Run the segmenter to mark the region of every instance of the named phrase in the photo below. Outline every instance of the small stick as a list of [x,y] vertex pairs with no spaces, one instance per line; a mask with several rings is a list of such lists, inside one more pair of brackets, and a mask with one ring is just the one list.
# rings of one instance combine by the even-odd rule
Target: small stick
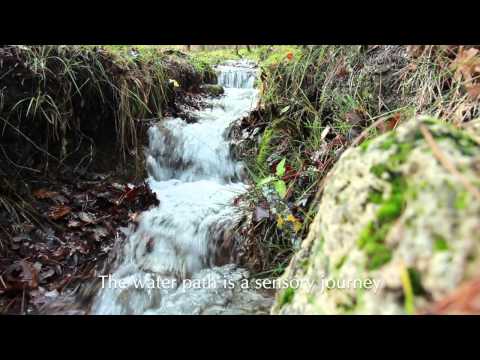
[[385,116],[383,117],[382,117],[377,120],[364,130],[362,132],[351,144],[351,147],[354,147],[360,144],[363,139],[368,136],[369,131],[374,128],[375,128],[381,123],[390,118],[386,116]]
[[7,289],[7,286],[3,279],[2,275],[0,275],[0,280],[5,289]]

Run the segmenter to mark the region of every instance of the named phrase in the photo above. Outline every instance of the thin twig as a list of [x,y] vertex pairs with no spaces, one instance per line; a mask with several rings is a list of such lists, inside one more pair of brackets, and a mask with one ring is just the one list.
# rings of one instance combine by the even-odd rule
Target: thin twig
[[39,151],[47,155],[47,156],[52,158],[58,162],[61,163],[61,161],[44,149],[39,146],[26,135],[19,130],[18,128],[13,125],[3,117],[0,117],[0,119],[4,121],[4,123],[8,125],[20,135],[26,139],[29,142]]
[[5,289],[7,288],[7,286],[3,279],[2,275],[0,275],[0,280],[2,284]]
[[4,145],[0,145],[0,149],[1,148],[3,153],[5,157],[9,162],[10,163],[14,166],[18,168],[34,172],[39,173],[41,173],[41,171],[39,170],[27,167],[17,164],[9,158],[3,146]]
[[383,122],[391,118],[387,115],[397,112],[405,108],[406,107],[402,107],[391,111],[386,113],[364,130],[362,132],[351,144],[350,146],[353,147],[357,146],[361,143],[363,139],[367,137],[369,132]]

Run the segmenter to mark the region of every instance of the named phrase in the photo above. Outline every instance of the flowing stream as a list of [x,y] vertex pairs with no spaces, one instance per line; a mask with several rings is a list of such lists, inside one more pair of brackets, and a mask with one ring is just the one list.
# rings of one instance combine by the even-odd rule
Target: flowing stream
[[111,276],[103,278],[102,288],[94,301],[91,313],[98,314],[235,314],[268,313],[273,299],[247,286],[249,276],[248,272],[232,263],[231,250],[233,246],[235,229],[242,217],[242,211],[233,203],[236,197],[246,191],[243,165],[232,158],[227,134],[228,128],[254,108],[258,100],[258,91],[254,87],[256,75],[255,65],[246,61],[229,61],[217,67],[218,83],[224,87],[225,93],[221,98],[209,99],[209,107],[194,114],[198,121],[190,124],[179,118],[167,119],[149,129],[149,146],[147,153],[148,182],[160,202],[159,206],[141,214],[137,228],[129,235],[124,248],[121,262]]

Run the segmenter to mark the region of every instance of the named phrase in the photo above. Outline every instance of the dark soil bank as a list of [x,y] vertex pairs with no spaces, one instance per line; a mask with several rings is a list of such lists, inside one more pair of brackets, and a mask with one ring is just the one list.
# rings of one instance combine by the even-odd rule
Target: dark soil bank
[[71,46],[2,46],[0,50],[0,203],[0,313],[35,313],[49,297],[92,277],[95,270],[103,266],[114,244],[123,238],[121,227],[134,222],[137,214],[157,202],[156,198],[141,181],[144,177],[143,148],[146,143],[146,131],[151,124],[165,116],[178,116],[202,105],[200,98],[202,84],[216,82],[215,72],[209,66],[195,67],[187,55],[176,51],[159,52],[148,58],[137,58],[134,52],[130,55],[117,55],[102,48]]

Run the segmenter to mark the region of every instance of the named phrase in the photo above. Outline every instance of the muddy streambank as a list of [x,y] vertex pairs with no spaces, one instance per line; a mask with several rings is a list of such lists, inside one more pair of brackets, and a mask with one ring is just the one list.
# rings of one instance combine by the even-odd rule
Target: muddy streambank
[[183,116],[195,122],[187,114],[206,105],[204,99],[209,92],[208,84],[216,83],[216,74],[209,66],[198,70],[184,54],[177,52],[158,53],[151,60],[120,57],[101,48],[88,48],[68,46],[38,46],[34,47],[4,46],[0,48],[1,95],[0,116],[2,126],[0,148],[0,313],[26,314],[39,312],[43,305],[62,293],[72,291],[111,264],[115,246],[126,236],[121,229],[133,221],[139,213],[159,203],[145,182],[145,161],[143,147],[148,143],[147,130],[155,121],[170,116]]

